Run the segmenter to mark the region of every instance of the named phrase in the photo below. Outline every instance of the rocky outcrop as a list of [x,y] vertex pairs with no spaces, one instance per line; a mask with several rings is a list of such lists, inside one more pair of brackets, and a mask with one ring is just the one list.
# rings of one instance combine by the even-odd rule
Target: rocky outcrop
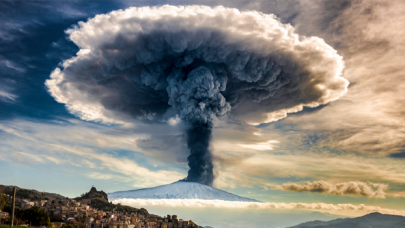
[[138,212],[138,214],[142,215],[146,218],[148,218],[150,216],[148,212],[145,208],[141,208]]
[[84,198],[99,198],[103,199],[108,202],[108,198],[107,194],[103,191],[96,191],[98,190],[94,187],[92,187],[89,192],[84,195]]

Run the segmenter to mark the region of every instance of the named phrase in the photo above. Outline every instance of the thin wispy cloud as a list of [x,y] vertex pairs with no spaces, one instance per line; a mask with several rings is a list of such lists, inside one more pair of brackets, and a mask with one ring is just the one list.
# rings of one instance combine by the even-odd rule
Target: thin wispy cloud
[[[104,152],[100,152],[96,149],[100,144],[100,140],[104,139],[107,140],[104,145],[111,149],[120,149],[133,150],[135,144],[121,143],[122,138],[113,137],[104,135],[100,132],[95,131],[78,126],[69,126],[54,124],[31,123],[21,120],[13,124],[0,122],[0,134],[8,141],[2,141],[0,145],[3,149],[0,153],[3,157],[19,164],[30,165],[36,163],[51,164],[53,163],[62,166],[68,166],[72,164],[89,168],[91,174],[87,175],[87,177],[98,179],[102,176],[104,180],[108,175],[121,176],[120,180],[125,180],[125,182],[131,182],[130,186],[143,187],[149,187],[162,184],[166,184],[169,181],[173,182],[183,178],[186,175],[173,170],[157,170],[153,166],[153,170],[139,164],[135,161],[131,159],[122,157],[118,158]],[[99,173],[103,168],[105,175],[95,175],[95,173]],[[64,135],[57,134],[62,128],[64,132]],[[135,142],[131,135],[132,140],[129,141]]]
[[2,100],[8,102],[12,102],[16,101],[17,97],[17,96],[8,92],[0,90],[0,100]]

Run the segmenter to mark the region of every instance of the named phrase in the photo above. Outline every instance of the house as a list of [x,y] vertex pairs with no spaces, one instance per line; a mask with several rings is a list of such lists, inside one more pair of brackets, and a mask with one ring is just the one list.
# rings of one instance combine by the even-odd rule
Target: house
[[89,224],[93,223],[94,219],[95,218],[89,217],[85,219],[86,223],[87,224]]
[[9,217],[9,213],[8,212],[4,212],[0,211],[0,219],[5,219]]
[[83,205],[87,205],[91,204],[91,199],[83,199],[79,201],[81,202],[80,203]]
[[67,218],[67,221],[65,221],[69,224],[75,224],[73,223],[77,221],[72,217]]
[[158,223],[155,221],[150,221],[150,220],[146,223],[147,225],[147,227],[153,228],[157,228],[158,227]]
[[94,218],[90,217],[86,217],[85,220],[86,228],[91,228],[92,226],[93,221],[94,223]]
[[103,228],[103,224],[99,221],[96,221],[91,224],[91,228]]
[[26,201],[28,200],[24,200],[20,202],[21,208],[24,210],[28,209],[34,206],[35,205],[34,202]]
[[124,226],[123,222],[117,221],[110,221],[109,226],[111,228],[123,228],[123,224]]
[[63,224],[64,224],[66,223],[56,222],[51,223],[53,224],[53,228],[61,228]]
[[137,224],[138,220],[139,219],[135,216],[132,216],[130,220],[131,222],[131,224]]
[[37,207],[42,207],[42,204],[39,202],[34,202],[34,206]]

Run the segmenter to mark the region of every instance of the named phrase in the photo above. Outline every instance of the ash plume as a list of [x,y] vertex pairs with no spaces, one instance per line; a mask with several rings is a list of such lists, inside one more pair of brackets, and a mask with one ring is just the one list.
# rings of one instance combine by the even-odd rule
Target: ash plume
[[340,76],[344,66],[341,56],[321,39],[314,37],[299,37],[291,26],[282,24],[272,15],[267,15],[256,12],[242,12],[224,7],[188,6],[166,6],[131,8],[97,16],[66,31],[72,41],[81,48],[77,56],[65,61],[62,69],[56,68],[46,82],[50,94],[60,103],[64,103],[69,111],[85,120],[107,123],[126,123],[140,121],[151,123],[166,123],[169,119],[177,117],[186,125],[187,145],[190,151],[188,162],[190,168],[187,179],[210,185],[214,181],[213,168],[213,156],[210,149],[214,120],[219,116],[228,115],[251,124],[257,124],[271,122],[285,117],[287,113],[300,111],[304,106],[315,107],[337,99],[347,91],[348,81]]
[[212,126],[209,124],[203,124],[199,125],[192,125],[187,131],[187,145],[190,150],[190,154],[188,157],[188,162],[190,169],[188,172],[187,180],[202,183],[207,185],[211,185],[214,181],[213,166],[213,157],[209,148],[210,143],[211,139]]

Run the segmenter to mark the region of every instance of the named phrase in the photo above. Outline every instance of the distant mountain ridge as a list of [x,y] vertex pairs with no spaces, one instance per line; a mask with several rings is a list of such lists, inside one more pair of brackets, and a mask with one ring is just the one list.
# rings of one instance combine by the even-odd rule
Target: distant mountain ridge
[[315,221],[307,222],[294,226],[288,228],[405,228],[405,217],[403,216],[391,215],[383,214],[376,212],[372,213],[359,217],[355,218],[351,218],[337,219],[326,222],[322,221]]
[[110,199],[128,198],[143,199],[192,199],[215,200],[235,201],[252,202],[261,202],[254,199],[251,199],[235,195],[212,187],[202,184],[194,182],[184,181],[178,181],[171,184],[163,185],[151,188],[140,189],[136,190],[122,191],[110,193],[107,194]]
[[2,192],[6,194],[11,195],[13,194],[13,187],[17,187],[16,197],[17,198],[32,200],[38,200],[45,199],[49,200],[60,199],[64,199],[68,197],[66,197],[56,193],[52,193],[41,191],[43,192],[32,189],[27,189],[18,187],[18,186],[14,186],[0,185],[0,193]]

